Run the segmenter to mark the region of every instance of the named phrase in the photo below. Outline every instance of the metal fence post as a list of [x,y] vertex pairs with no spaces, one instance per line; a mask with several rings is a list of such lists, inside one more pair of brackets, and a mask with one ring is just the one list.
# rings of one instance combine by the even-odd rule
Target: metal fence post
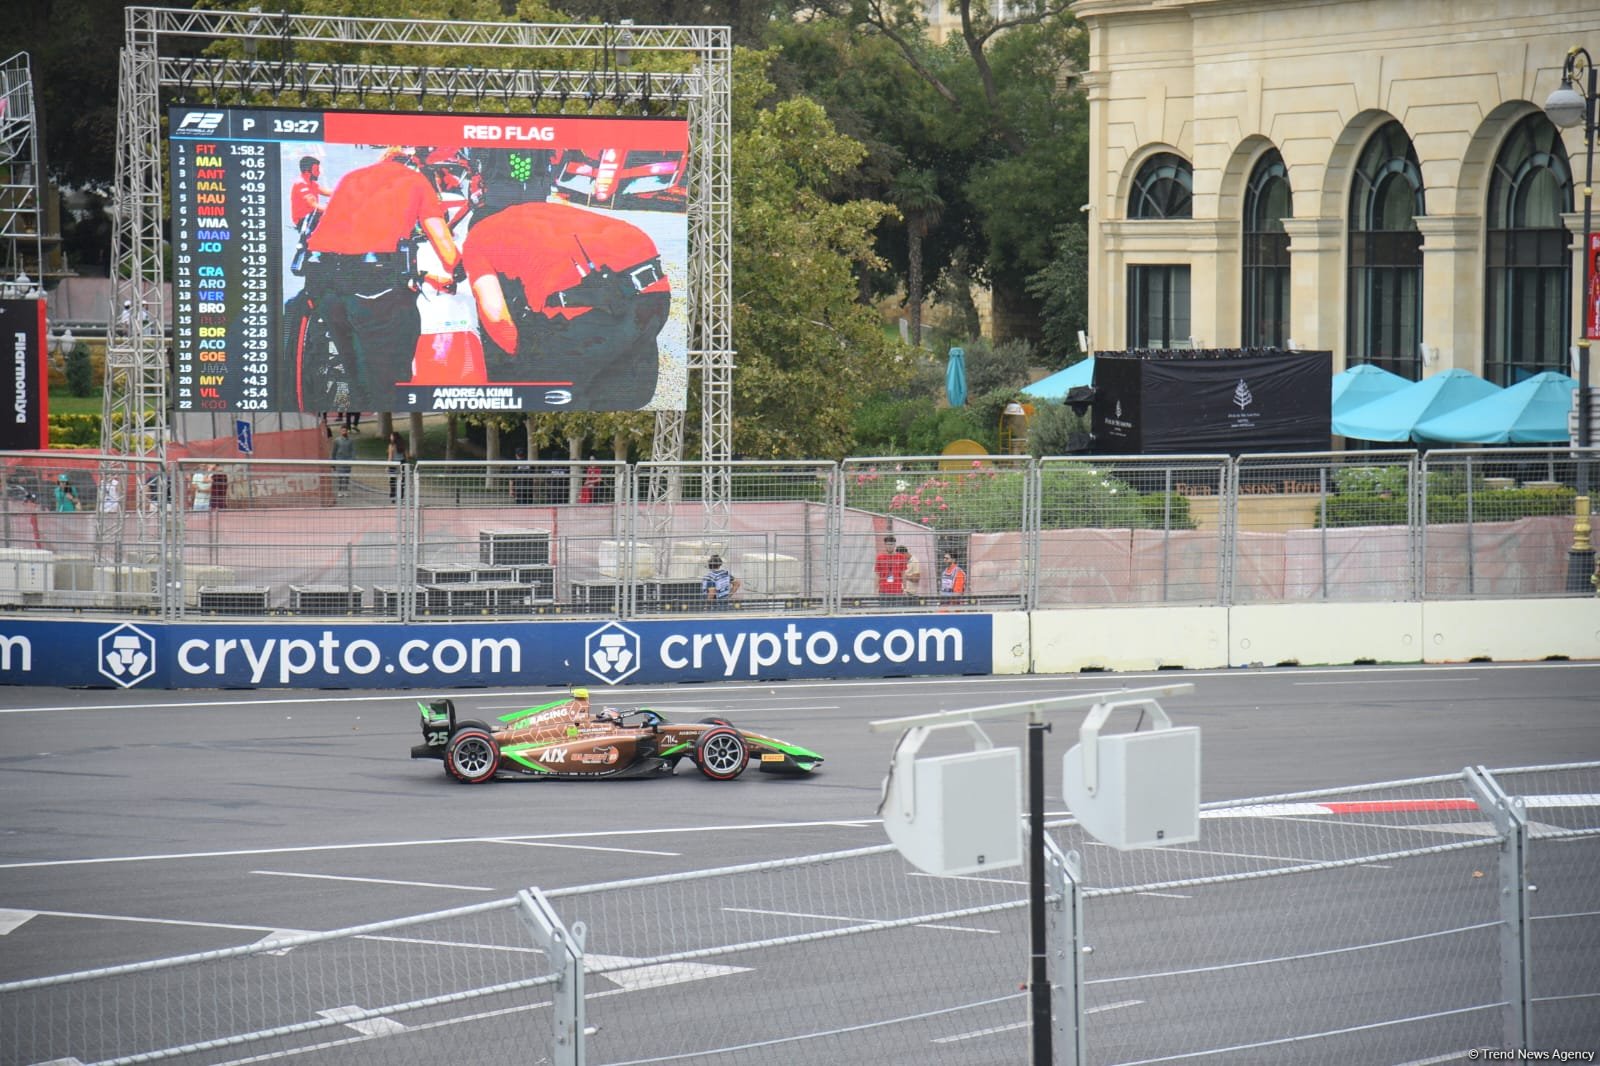
[[1083,950],[1082,874],[1080,857],[1076,851],[1066,852],[1047,834],[1045,839],[1048,898],[1047,915],[1047,951],[1053,976],[1050,990],[1052,1009],[1054,1066],[1079,1066],[1084,1061],[1083,1002],[1084,981]]
[[1410,573],[1411,586],[1408,598],[1419,601],[1423,598],[1426,579],[1427,469],[1420,453],[1413,455],[1408,462],[1408,496],[1407,519],[1409,531]]
[[561,974],[552,994],[553,1026],[547,1060],[553,1066],[586,1066],[586,1027],[584,1009],[584,944],[586,928],[583,922],[575,922],[569,931],[541,890],[534,888],[519,891],[517,897],[521,907],[520,914],[553,969]]
[[1505,1004],[1504,1031],[1505,1046],[1509,1048],[1529,1048],[1533,1046],[1530,1012],[1531,988],[1531,961],[1527,869],[1528,833],[1525,806],[1523,798],[1508,796],[1486,769],[1480,766],[1465,768],[1463,774],[1481,809],[1489,818],[1500,836],[1498,879],[1501,920],[1500,941],[1502,997]]
[[1218,505],[1221,544],[1219,553],[1218,604],[1230,608],[1234,603],[1237,556],[1238,503],[1240,476],[1240,456],[1230,456],[1225,462],[1220,489],[1223,496]]

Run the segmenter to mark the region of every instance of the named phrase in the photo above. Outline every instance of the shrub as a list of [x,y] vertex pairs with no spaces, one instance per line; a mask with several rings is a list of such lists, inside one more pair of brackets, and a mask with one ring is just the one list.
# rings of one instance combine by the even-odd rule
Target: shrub
[[67,389],[73,397],[85,397],[91,395],[94,389],[93,372],[89,349],[84,344],[76,344],[65,357],[66,367],[65,372]]
[[[845,488],[847,506],[912,520],[932,529],[977,532],[1011,531],[1020,528],[1024,474],[1019,470],[998,468],[975,459],[969,468],[958,471],[907,471],[867,468],[847,477]],[[1162,528],[1170,507],[1171,529],[1194,528],[1186,499],[1174,493],[1169,501],[1163,493],[1140,493],[1126,483],[1098,469],[1082,464],[1054,469],[1046,475],[1042,491],[1041,525],[1045,528]]]
[[54,447],[99,445],[101,437],[101,420],[99,416],[84,414],[53,414],[49,416],[50,444]]

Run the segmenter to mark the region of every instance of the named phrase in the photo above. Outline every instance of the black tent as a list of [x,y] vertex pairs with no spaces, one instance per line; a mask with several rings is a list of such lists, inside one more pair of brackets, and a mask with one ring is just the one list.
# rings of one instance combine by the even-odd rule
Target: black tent
[[1274,349],[1215,349],[1211,350],[1096,352],[1091,447],[1098,454],[1230,453],[1328,450],[1331,436],[1331,351],[1285,351]]

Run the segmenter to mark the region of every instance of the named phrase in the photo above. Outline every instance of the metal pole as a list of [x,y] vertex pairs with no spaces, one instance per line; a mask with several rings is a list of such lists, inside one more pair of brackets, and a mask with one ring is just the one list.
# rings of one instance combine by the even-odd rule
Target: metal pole
[[1030,993],[1032,1028],[1032,1066],[1053,1066],[1050,984],[1048,970],[1048,925],[1046,905],[1044,758],[1044,735],[1050,728],[1048,723],[1035,719],[1028,726],[1029,798],[1030,840],[1029,853],[1031,950]]
[[[1590,319],[1595,309],[1588,304],[1592,280],[1593,255],[1590,248],[1592,229],[1593,175],[1597,117],[1597,71],[1589,60],[1584,120],[1586,148],[1585,180],[1583,190],[1583,233],[1582,310],[1578,340],[1579,376],[1578,442],[1580,449],[1587,449],[1592,441],[1589,405],[1591,362],[1589,331]],[[1580,454],[1579,479],[1579,493],[1586,496],[1589,486],[1588,457]]]

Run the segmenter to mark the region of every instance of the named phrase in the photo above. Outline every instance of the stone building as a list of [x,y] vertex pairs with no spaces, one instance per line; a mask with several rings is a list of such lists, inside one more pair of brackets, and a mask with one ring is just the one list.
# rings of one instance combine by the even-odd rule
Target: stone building
[[1544,100],[1559,86],[1568,48],[1581,45],[1600,57],[1600,5],[1587,0],[1078,0],[1071,7],[1090,32],[1090,68],[1082,81],[1090,101],[1090,331],[1093,348],[1269,346],[1332,349],[1335,369],[1372,362],[1414,380],[1456,366],[1507,385],[1542,369],[1571,372],[1569,350],[1579,316],[1584,128],[1558,130],[1543,113]]

